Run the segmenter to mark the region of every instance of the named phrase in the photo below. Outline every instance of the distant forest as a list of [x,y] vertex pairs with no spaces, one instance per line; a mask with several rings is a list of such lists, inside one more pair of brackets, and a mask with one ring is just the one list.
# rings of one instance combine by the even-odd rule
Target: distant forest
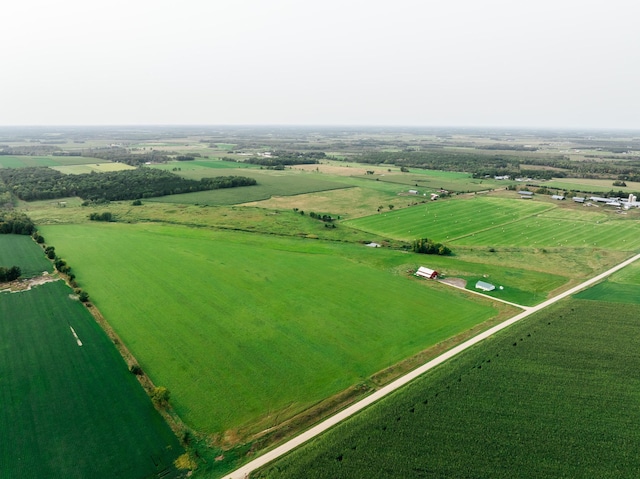
[[[502,175],[523,176],[541,179],[560,178],[569,176],[587,178],[599,178],[605,176],[612,177],[620,180],[637,181],[640,177],[640,161],[634,157],[621,163],[594,161],[572,161],[560,155],[553,157],[540,158],[492,153],[483,154],[448,150],[439,148],[432,148],[427,150],[394,152],[376,151],[365,152],[349,159],[362,163],[375,164],[388,164],[401,167],[469,172],[475,177]],[[555,170],[549,170],[542,167],[551,167]]]
[[245,160],[244,163],[254,164],[274,168],[302,164],[315,164],[319,163],[319,160],[327,158],[325,152],[308,152],[286,151],[275,151],[269,156],[254,156]]
[[205,178],[199,181],[185,179],[166,171],[147,168],[112,172],[66,175],[47,167],[33,167],[14,169],[0,169],[0,179],[11,192],[21,199],[26,201],[61,198],[63,197],[78,196],[86,200],[129,200],[216,189],[255,185],[257,181],[252,178],[232,176]]

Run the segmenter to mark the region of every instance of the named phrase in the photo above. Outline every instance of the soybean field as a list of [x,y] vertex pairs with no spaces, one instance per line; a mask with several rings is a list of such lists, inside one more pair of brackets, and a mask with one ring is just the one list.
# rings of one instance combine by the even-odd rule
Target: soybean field
[[80,302],[71,298],[72,290],[60,280],[17,293],[0,293],[0,400],[3,410],[0,420],[0,469],[2,477],[39,478],[113,478],[178,477],[173,462],[183,451],[175,436],[158,412],[107,336]]

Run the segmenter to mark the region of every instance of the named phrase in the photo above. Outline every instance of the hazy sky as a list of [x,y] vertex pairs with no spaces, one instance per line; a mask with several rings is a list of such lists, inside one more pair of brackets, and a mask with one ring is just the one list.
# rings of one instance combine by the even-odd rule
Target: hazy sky
[[267,124],[584,127],[640,129],[640,8],[635,0],[386,0],[152,0],[6,0],[0,9],[0,125],[167,124]]

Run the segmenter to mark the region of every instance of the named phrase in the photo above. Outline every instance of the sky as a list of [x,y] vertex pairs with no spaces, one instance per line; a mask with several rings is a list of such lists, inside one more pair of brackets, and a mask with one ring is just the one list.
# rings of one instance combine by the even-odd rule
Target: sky
[[640,32],[636,0],[385,0],[107,0],[7,0],[0,9],[3,20],[0,29],[0,125],[355,125],[640,129]]

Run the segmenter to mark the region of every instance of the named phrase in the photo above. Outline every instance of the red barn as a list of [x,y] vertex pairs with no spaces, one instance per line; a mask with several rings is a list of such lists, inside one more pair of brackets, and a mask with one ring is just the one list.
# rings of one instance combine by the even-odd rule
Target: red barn
[[424,277],[428,279],[436,279],[438,275],[438,272],[434,270],[424,267],[421,266],[416,272],[415,275],[417,276]]

